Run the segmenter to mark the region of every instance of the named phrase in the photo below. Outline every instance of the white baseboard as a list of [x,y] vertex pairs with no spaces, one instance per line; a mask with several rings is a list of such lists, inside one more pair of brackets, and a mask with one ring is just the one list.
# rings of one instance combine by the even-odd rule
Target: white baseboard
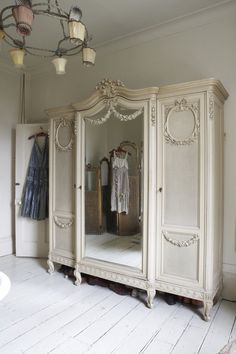
[[223,288],[222,297],[225,299],[232,301],[236,301],[236,265],[227,264],[223,264]]
[[13,254],[13,241],[12,237],[8,236],[10,237],[6,237],[0,238],[0,256],[4,256],[6,255]]

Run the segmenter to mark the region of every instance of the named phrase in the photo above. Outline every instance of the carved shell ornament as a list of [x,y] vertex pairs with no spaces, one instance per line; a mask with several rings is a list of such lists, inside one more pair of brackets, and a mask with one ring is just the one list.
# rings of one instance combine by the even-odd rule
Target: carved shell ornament
[[114,80],[104,79],[96,86],[96,90],[98,90],[103,97],[104,97],[107,108],[108,109],[106,114],[102,117],[95,119],[93,119],[85,117],[85,120],[92,124],[93,125],[99,126],[107,122],[107,120],[111,118],[113,116],[121,121],[128,121],[136,119],[137,117],[143,113],[143,107],[136,111],[130,114],[123,114],[117,110],[116,105],[117,107],[117,97],[118,93],[117,91],[117,87],[124,87],[124,83],[122,81],[118,80]]
[[[56,128],[55,139],[55,144],[58,151],[68,151],[72,150],[73,145],[74,141],[73,132],[73,126],[74,122],[72,120],[65,117],[64,117],[60,119],[59,123]],[[59,133],[61,128],[69,128],[71,131],[71,136],[68,142],[68,144],[64,145],[61,144],[59,137]],[[75,131],[76,133],[76,130]]]
[[[195,142],[199,136],[200,128],[199,108],[199,104],[194,104],[188,103],[186,99],[184,97],[183,99],[175,101],[174,105],[171,106],[166,108],[165,113],[164,135],[165,139],[166,142],[175,145],[189,145]],[[180,112],[182,111],[189,111],[192,113],[194,121],[193,128],[190,136],[185,139],[181,140],[173,136],[174,135],[170,132],[169,125],[169,121],[172,113],[175,112]]]

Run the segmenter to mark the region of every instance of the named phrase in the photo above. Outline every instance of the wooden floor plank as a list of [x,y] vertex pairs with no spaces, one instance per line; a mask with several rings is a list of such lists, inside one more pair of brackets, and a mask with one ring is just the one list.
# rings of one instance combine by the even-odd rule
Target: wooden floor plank
[[133,352],[138,353],[142,351],[145,347],[148,342],[158,333],[163,326],[169,319],[172,314],[178,309],[179,305],[175,305],[171,306],[167,305],[161,297],[159,300],[154,302],[155,305],[153,309],[149,311],[149,313],[145,320],[137,324],[136,328],[129,334],[127,338],[124,338],[122,342],[115,348],[114,353],[124,354],[128,354]]
[[108,354],[113,352],[116,347],[125,339],[127,338],[132,331],[136,328],[138,324],[145,320],[145,319],[151,311],[141,303],[135,307],[125,316],[111,328],[93,345],[89,351],[89,353],[94,354],[98,353],[103,351],[103,352]]
[[216,354],[228,343],[230,336],[231,331],[233,326],[236,313],[236,303],[229,302],[223,301],[220,306],[210,328],[209,332],[207,334],[199,351],[200,354]]
[[[87,351],[89,347],[87,344],[83,343],[80,342],[73,338],[69,338],[66,342],[58,346],[54,350],[50,351],[50,354],[81,354],[87,352]],[[35,352],[35,354],[43,354],[40,352]],[[97,354],[99,354],[98,352]]]
[[163,343],[167,343],[172,346],[164,346],[172,350],[174,346],[186,328],[193,317],[193,312],[191,308],[182,305],[181,304],[174,314],[168,320],[162,327],[161,329],[155,336],[150,343],[148,343],[146,347],[141,351],[146,354],[157,352],[161,349],[160,345],[163,346]]
[[198,353],[199,349],[201,346],[203,339],[207,334],[210,327],[215,317],[220,305],[219,301],[214,307],[212,310],[211,316],[211,320],[209,322],[203,321],[199,314],[195,314],[176,344],[172,350],[172,354],[194,354]]
[[[69,323],[60,327],[60,328],[50,335],[46,337],[31,348],[25,352],[28,354],[32,354],[37,353],[43,354],[49,351],[53,351],[58,345],[64,345],[63,343],[76,336],[81,333],[88,328],[100,318],[107,313],[113,308],[123,301],[124,301],[124,297],[122,297],[116,294],[112,293],[107,289],[107,298],[103,299],[95,306],[82,315],[77,317]],[[90,347],[87,344],[86,347]]]
[[137,299],[130,297],[126,297],[123,301],[102,317],[86,330],[74,337],[81,342],[85,343],[91,346],[95,344],[98,341],[113,327],[124,317],[137,306],[140,304]]

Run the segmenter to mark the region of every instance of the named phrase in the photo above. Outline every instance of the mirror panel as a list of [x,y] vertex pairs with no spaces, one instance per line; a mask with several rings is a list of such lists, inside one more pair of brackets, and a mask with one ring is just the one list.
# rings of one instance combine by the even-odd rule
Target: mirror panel
[[[84,193],[85,227],[85,256],[95,259],[136,268],[142,270],[142,249],[143,245],[142,216],[143,175],[141,170],[143,154],[143,144],[144,128],[143,109],[136,115],[137,110],[125,108],[121,105],[116,107],[122,120],[113,114],[107,119],[102,119],[107,116],[107,110],[101,110],[97,115],[84,117],[85,149]],[[131,120],[125,118],[136,116]]]

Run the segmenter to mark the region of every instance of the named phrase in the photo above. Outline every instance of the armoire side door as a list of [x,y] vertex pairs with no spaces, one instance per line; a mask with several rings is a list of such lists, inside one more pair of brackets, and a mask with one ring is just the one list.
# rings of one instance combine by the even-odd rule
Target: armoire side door
[[48,131],[49,126],[46,122],[41,124],[18,124],[16,128],[16,160],[15,167],[16,165],[15,178],[15,227],[16,249],[16,256],[29,257],[47,257],[48,253],[48,219],[39,221],[33,220],[29,218],[23,217],[20,215],[20,211],[22,200],[22,195],[32,149],[34,141],[34,139],[29,140],[28,137],[39,132],[41,126],[46,131]]
[[158,149],[157,174],[158,188],[157,192],[158,198],[157,216],[158,222],[156,280],[192,287],[203,287],[203,257],[204,235],[204,113],[204,93],[171,96],[158,99],[158,115],[159,119],[158,132]]
[[74,120],[73,116],[65,115],[67,116],[60,116],[50,120],[50,178],[49,187],[50,193],[49,214],[50,222],[49,226],[50,234],[50,240],[49,259],[56,262],[69,265],[73,265],[72,261],[75,257],[75,202],[75,180],[74,176],[75,172],[75,151]]

